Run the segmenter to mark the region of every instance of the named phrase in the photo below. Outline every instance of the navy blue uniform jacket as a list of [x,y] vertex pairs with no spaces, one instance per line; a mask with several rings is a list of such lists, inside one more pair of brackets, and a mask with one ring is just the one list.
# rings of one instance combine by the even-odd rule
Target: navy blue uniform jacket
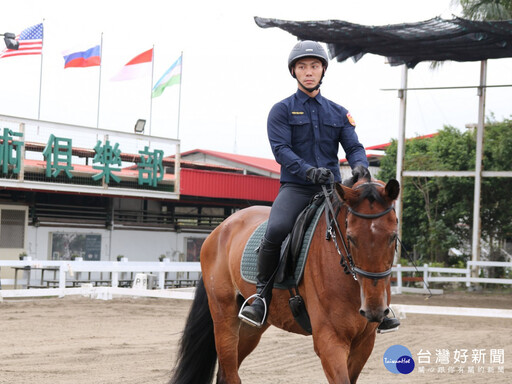
[[341,182],[338,153],[340,143],[345,151],[347,160],[352,168],[358,165],[369,166],[364,148],[358,139],[352,119],[345,108],[323,97],[319,94],[313,99],[299,89],[295,94],[275,104],[269,113],[267,127],[270,144],[276,160],[281,166],[281,182],[288,182],[307,185],[312,184],[306,180],[306,171],[312,167],[322,167],[330,169],[334,176],[336,182]]

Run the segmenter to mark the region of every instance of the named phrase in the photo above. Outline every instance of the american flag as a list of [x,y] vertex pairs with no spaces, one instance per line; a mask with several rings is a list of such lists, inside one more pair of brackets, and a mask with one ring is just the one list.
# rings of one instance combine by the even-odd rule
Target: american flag
[[42,54],[43,36],[43,24],[42,23],[29,27],[23,30],[16,38],[19,42],[19,50],[4,49],[0,54],[0,59],[19,55],[37,55]]

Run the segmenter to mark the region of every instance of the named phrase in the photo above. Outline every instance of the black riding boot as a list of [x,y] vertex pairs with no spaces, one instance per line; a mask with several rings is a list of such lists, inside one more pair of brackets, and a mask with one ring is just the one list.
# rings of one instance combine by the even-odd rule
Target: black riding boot
[[256,295],[253,295],[254,299],[251,305],[244,305],[239,314],[239,318],[245,322],[253,326],[260,327],[265,322],[272,297],[272,291],[276,269],[279,263],[281,245],[272,243],[264,238],[262,239],[259,249],[257,264],[258,270],[256,288]]

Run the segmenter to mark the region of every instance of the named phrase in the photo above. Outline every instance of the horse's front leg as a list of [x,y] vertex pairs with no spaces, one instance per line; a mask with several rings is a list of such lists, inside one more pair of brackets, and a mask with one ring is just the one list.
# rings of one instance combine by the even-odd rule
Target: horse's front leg
[[328,380],[329,384],[351,384],[348,369],[348,359],[350,348],[347,344],[341,341],[333,330],[322,329],[318,332],[313,333],[314,346],[316,354],[318,355],[321,361],[324,372]]
[[368,323],[367,328],[363,334],[352,342],[348,360],[348,366],[350,383],[355,384],[362,370],[373,350],[376,336],[376,323]]

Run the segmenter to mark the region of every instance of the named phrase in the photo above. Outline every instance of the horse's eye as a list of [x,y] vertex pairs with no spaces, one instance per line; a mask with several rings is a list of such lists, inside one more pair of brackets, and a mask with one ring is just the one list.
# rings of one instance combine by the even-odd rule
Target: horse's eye
[[347,240],[348,242],[354,244],[352,245],[356,246],[356,242],[354,238],[348,234],[347,235]]
[[391,244],[396,241],[397,237],[397,233],[392,233],[390,237],[389,244]]

